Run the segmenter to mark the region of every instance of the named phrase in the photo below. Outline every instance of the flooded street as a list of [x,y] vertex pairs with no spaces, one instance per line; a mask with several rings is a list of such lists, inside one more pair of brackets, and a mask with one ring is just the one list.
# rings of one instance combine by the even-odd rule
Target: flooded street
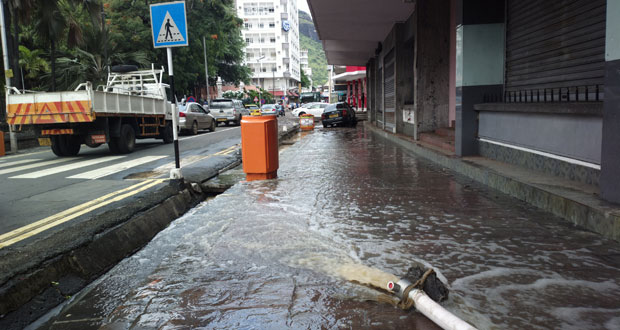
[[255,328],[260,329],[302,328],[399,328],[436,329],[430,321],[415,311],[404,311],[384,302],[384,292],[372,288],[404,275],[415,261],[433,267],[450,286],[450,297],[443,304],[448,310],[481,329],[620,329],[620,244],[574,227],[568,222],[489,189],[413,155],[358,125],[358,128],[319,129],[304,136],[280,154],[280,169],[276,180],[239,183],[225,193],[198,206],[163,231],[145,248],[122,262],[76,297],[48,326],[54,329],[85,328],[84,319],[92,328],[115,329]]

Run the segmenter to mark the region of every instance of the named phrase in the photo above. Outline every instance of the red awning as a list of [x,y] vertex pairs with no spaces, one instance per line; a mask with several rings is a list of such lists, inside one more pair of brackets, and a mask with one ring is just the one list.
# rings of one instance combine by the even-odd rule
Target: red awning
[[274,96],[284,96],[284,92],[282,91],[273,91],[270,93]]

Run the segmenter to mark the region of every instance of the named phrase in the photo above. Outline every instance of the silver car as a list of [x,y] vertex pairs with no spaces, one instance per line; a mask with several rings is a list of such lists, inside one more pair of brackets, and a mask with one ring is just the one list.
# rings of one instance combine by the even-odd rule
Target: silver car
[[241,116],[249,116],[249,111],[245,108],[240,100],[228,99],[215,99],[210,102],[210,108],[214,117],[216,117],[217,123],[232,124],[239,125],[241,120]]
[[179,122],[178,127],[180,132],[187,132],[194,135],[198,133],[199,130],[208,129],[213,132],[216,126],[216,119],[210,114],[210,110],[203,108],[199,103],[186,103],[185,105],[179,106]]

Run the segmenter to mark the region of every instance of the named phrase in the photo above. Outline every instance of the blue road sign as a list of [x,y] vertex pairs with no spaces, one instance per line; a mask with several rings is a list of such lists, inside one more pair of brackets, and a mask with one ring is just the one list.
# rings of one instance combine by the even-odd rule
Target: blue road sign
[[151,21],[154,48],[158,48],[188,46],[187,24],[185,6],[185,1],[172,2],[155,4],[150,5]]

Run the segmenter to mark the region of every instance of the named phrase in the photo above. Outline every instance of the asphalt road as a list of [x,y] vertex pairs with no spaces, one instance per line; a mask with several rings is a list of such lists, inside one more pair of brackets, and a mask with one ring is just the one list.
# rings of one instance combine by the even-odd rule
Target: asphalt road
[[[27,153],[0,158],[0,247],[16,247],[49,232],[73,225],[76,221],[92,212],[100,211],[104,207],[121,207],[141,193],[145,193],[166,183],[170,169],[174,168],[173,144],[163,144],[160,140],[147,139],[138,141],[134,152],[127,155],[111,155],[106,144],[94,149],[83,145],[78,157],[58,158],[46,147],[37,148]],[[180,136],[181,167],[190,166],[211,157],[228,154],[235,151],[240,143],[240,127],[217,127],[215,132],[202,132],[194,136]],[[55,226],[42,227],[36,231],[29,230],[28,225],[43,221],[48,221],[58,219]],[[10,233],[21,231],[31,233],[12,240],[7,239]]]

